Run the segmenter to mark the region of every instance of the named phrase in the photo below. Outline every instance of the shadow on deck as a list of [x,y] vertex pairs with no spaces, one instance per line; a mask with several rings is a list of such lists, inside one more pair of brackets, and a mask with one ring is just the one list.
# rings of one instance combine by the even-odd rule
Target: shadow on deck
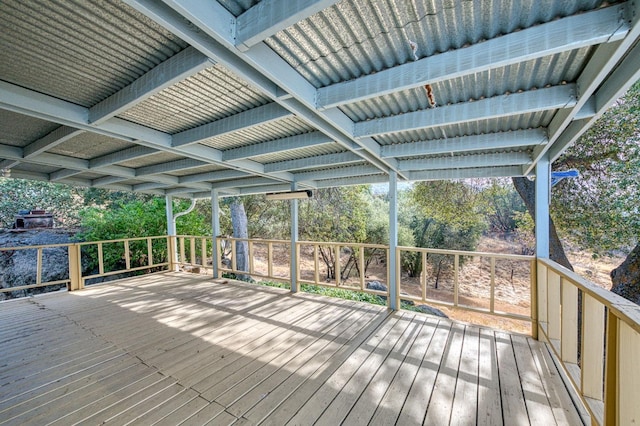
[[471,326],[413,312],[391,313],[384,307],[305,294],[293,295],[284,290],[241,283],[220,284],[206,277],[177,273],[165,273],[124,280],[71,293],[59,293],[0,304],[0,424],[95,424],[107,421],[114,424],[261,424],[474,424],[582,424],[580,417],[545,346],[529,338]]

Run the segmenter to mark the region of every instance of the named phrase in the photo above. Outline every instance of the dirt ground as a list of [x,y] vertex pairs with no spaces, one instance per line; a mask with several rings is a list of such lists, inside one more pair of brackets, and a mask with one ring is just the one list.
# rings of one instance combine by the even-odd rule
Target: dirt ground
[[[495,267],[495,311],[524,315],[530,315],[530,262],[526,260],[515,260],[497,259]],[[462,260],[459,277],[459,305],[489,309],[491,263],[489,257],[471,257]],[[578,273],[604,288],[610,288],[609,272],[621,263],[623,259],[602,258],[594,259],[588,253],[568,252],[569,257]],[[433,304],[451,318],[488,327],[529,334],[532,326],[528,322],[514,320]],[[427,299],[449,303],[453,303],[453,257],[442,262],[451,264],[441,268],[439,275],[434,267],[427,265],[427,284],[426,293]],[[491,253],[520,254],[520,247],[515,243],[499,236],[483,236],[476,251]],[[289,245],[274,245],[273,262],[273,275],[285,279],[289,277]],[[378,281],[386,285],[387,279],[386,260],[382,254],[377,260],[372,261],[366,272],[365,282]],[[301,250],[300,263],[301,279],[314,281],[314,258],[312,246],[304,246]],[[422,291],[421,278],[403,275],[401,281],[401,293],[420,298]],[[267,274],[267,244],[254,244],[254,268],[257,273]],[[341,284],[346,287],[359,287],[359,274],[353,267],[349,280]],[[319,257],[319,281],[333,284],[334,280],[326,279],[327,273],[325,263]],[[347,263],[348,255],[344,253],[341,259],[343,265]]]

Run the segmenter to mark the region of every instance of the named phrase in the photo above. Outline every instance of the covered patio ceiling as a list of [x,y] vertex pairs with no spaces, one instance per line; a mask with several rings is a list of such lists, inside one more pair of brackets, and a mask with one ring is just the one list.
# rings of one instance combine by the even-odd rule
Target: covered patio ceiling
[[220,195],[237,195],[309,188],[387,182],[391,173],[401,181],[530,175],[540,159],[554,160],[588,128],[640,75],[640,2],[526,0],[472,1],[432,0],[207,0],[2,0],[0,6],[0,168],[13,177],[182,197],[209,198],[214,190]]

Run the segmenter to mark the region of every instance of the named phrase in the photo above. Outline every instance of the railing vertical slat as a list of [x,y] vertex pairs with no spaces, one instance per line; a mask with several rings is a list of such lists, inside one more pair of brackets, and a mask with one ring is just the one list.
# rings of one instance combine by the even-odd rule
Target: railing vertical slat
[[207,260],[206,262],[207,256],[207,238],[202,237],[204,238],[201,238],[201,265],[204,267],[208,266],[207,265]]
[[495,257],[491,257],[490,260],[490,312],[493,313],[495,312],[495,271],[496,261]]
[[[604,424],[611,425],[621,424],[618,421],[618,369],[619,327],[619,320],[608,308],[607,314],[606,348],[605,369],[604,404]],[[633,383],[633,387],[637,387],[638,379]],[[638,369],[634,365],[633,369]]]
[[361,290],[364,290],[365,288],[365,247],[360,247],[359,250],[358,263],[359,261],[360,282],[360,286]]
[[319,282],[319,246],[318,244],[314,244],[314,281],[317,285]]
[[36,284],[38,285],[42,283],[42,265],[43,249],[44,248],[40,247],[37,250],[37,256],[36,277]]
[[299,283],[301,278],[300,279],[301,273],[300,250],[301,245],[298,242],[296,245],[295,255],[296,257],[296,282]]
[[547,295],[548,335],[550,339],[559,340],[561,337],[560,304],[561,297],[560,284],[560,275],[553,271],[549,270],[548,272],[547,289]]
[[249,274],[253,274],[255,272],[254,269],[253,247],[253,241],[249,241],[248,243],[248,247],[249,267]]
[[127,270],[131,268],[130,251],[129,244],[129,240],[125,240],[124,242],[125,262],[126,268]]
[[99,274],[104,274],[104,260],[103,249],[103,245],[100,241],[98,244],[98,254],[99,270]]
[[454,306],[458,306],[459,300],[459,256],[457,253],[454,257]]
[[154,264],[153,259],[152,240],[151,238],[147,238],[147,252],[148,262],[148,266],[153,266]]
[[70,281],[68,289],[71,291],[79,290],[83,287],[82,282],[82,274],[80,256],[80,245],[76,244],[72,244],[68,246],[69,277]]
[[191,237],[190,240],[190,264],[195,266],[196,262],[195,241],[195,237]]
[[185,238],[183,237],[179,237],[180,257],[178,263],[186,263],[185,246]]
[[618,386],[619,392],[617,396],[618,416],[618,422],[614,424],[625,425],[638,424],[640,417],[640,381],[640,368],[638,368],[638,354],[640,354],[640,334],[634,330],[627,324],[621,321],[618,325],[618,343],[619,343],[617,356],[618,360]]
[[532,333],[532,337],[537,340],[539,336],[538,311],[537,302],[538,304],[537,275],[537,261],[535,258],[530,261],[530,314],[532,321],[531,325]]
[[267,252],[268,250],[267,257],[267,263],[268,275],[269,277],[273,277],[273,244],[274,243],[270,242],[267,245]]
[[232,271],[234,271],[234,273],[237,269],[237,255],[236,257],[237,251],[237,244],[236,246],[237,241],[234,239],[231,240],[232,254]]
[[603,364],[604,330],[604,318],[605,310],[602,304],[588,294],[583,294],[583,312],[582,331],[581,336],[582,340],[581,361],[581,380],[582,392],[585,397],[591,398],[599,401],[603,401]]
[[427,293],[427,253],[423,251],[421,254],[422,266],[421,276],[420,278],[422,294],[422,301],[426,303]]
[[577,364],[578,346],[578,292],[578,288],[572,283],[565,278],[561,279],[562,299],[562,308],[561,329],[560,333],[561,339],[561,359],[565,362]]
[[334,246],[335,250],[335,284],[338,288],[339,287],[341,283],[341,272],[340,251],[340,246],[341,245],[337,244]]

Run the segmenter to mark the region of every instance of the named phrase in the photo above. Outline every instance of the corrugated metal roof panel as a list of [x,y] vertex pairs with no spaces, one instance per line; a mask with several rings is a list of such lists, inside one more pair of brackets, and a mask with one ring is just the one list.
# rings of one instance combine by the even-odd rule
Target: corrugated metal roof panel
[[282,161],[299,159],[321,155],[344,152],[344,148],[336,142],[329,143],[311,147],[296,149],[265,155],[263,155],[249,158],[251,159],[264,164]]
[[247,129],[208,139],[202,142],[205,145],[222,150],[227,149],[240,147],[257,143],[301,134],[309,132],[313,130],[313,128],[295,116],[252,127]]
[[60,125],[35,118],[16,113],[6,110],[0,109],[0,144],[23,147],[33,142],[46,135],[60,126]]
[[21,163],[13,168],[12,167],[12,171],[20,171],[49,174],[55,172],[61,168],[54,166],[49,166],[37,164],[25,163]]
[[[585,48],[559,54],[453,79],[432,83],[433,95],[438,106],[453,104],[491,97],[509,93],[560,84],[564,81],[575,81],[584,65],[591,54],[591,49]],[[340,109],[356,122],[381,117],[431,108],[424,87],[419,87],[342,106]]]
[[416,57],[422,58],[477,42],[578,12],[596,7],[601,4],[602,0],[557,1],[553,0],[501,0],[489,1],[415,0],[410,2],[386,0],[344,0],[333,6],[278,33],[267,40],[267,44],[317,88],[380,71],[415,59],[409,40],[417,44]]
[[523,129],[532,129],[542,127],[546,127],[557,111],[545,111],[501,118],[500,120],[493,119],[471,122],[433,128],[394,133],[376,136],[375,139],[380,145],[389,145],[399,143],[405,143],[425,140],[444,139],[453,137],[491,133]]
[[102,135],[94,133],[84,132],[47,151],[52,153],[85,159],[89,159],[125,149],[134,145],[132,143]]
[[184,157],[179,155],[167,152],[163,152],[159,151],[158,153],[118,163],[117,164],[121,166],[133,168],[137,168],[141,167],[154,165],[168,162],[182,159]]
[[233,74],[227,68],[220,65],[215,65],[162,91],[121,114],[118,116],[127,120],[170,133],[174,133],[185,130],[241,112],[271,102],[268,98],[257,91],[246,82]]
[[212,172],[216,171],[227,170],[227,168],[221,166],[213,165],[208,165],[195,168],[191,168],[186,170],[171,172],[166,174],[180,177],[189,175],[194,174]]
[[[88,107],[93,105],[130,83],[149,70],[186,47],[185,43],[150,20],[118,0],[96,0],[89,2],[82,0],[39,1],[35,0],[3,0],[0,4],[0,14],[5,17],[0,22],[0,49],[11,53],[0,64],[0,74],[3,80]],[[55,78],[50,78],[54,69],[59,69]]]

